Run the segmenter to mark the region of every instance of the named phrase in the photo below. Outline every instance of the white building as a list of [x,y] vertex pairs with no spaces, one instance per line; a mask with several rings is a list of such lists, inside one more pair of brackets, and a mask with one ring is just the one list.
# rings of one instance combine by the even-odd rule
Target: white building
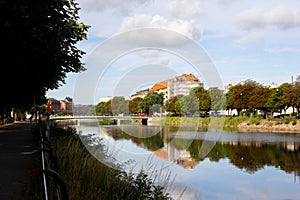
[[169,81],[168,82],[168,99],[178,95],[189,95],[191,89],[196,87],[203,86],[203,82],[202,84],[194,75],[190,74],[184,74],[181,76],[175,77],[173,80]]

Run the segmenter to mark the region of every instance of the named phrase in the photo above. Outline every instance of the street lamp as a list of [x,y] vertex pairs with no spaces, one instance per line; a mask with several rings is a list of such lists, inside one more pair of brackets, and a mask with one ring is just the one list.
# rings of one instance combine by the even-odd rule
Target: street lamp
[[[241,111],[239,112],[241,112],[243,108],[242,99],[243,93],[241,91],[240,95],[240,99]],[[239,113],[240,115],[242,114],[240,113]]]

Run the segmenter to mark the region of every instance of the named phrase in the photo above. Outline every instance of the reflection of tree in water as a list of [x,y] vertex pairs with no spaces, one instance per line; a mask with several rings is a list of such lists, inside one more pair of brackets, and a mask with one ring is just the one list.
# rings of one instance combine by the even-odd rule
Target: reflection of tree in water
[[240,144],[234,146],[233,145],[229,147],[229,153],[228,155],[232,164],[233,164],[239,168],[243,169],[250,173],[253,173],[261,169],[266,165],[271,165],[271,161],[268,155],[264,152],[266,150],[263,148],[256,148],[256,146],[252,144],[249,145],[251,146],[244,146]]
[[[230,162],[237,167],[244,170],[249,173],[254,173],[259,170],[264,168],[266,166],[273,166],[289,173],[295,172],[300,177],[300,143],[295,143],[293,149],[289,149],[287,143],[269,143],[249,142],[245,142],[230,142],[222,143],[218,142],[206,157],[211,161],[217,162],[221,159],[228,158]],[[128,139],[142,147],[151,151],[159,150],[169,144],[174,139],[174,145],[172,146],[178,150],[183,150],[187,145],[185,144],[191,140],[179,139],[175,139],[169,136],[172,131],[165,129],[160,133],[148,138],[140,138],[131,136],[117,129],[109,130],[111,135],[115,140]],[[202,161],[206,158],[199,158],[199,151],[201,148],[203,140],[194,140],[186,150],[190,153],[190,158],[196,161]]]
[[126,139],[130,140],[134,143],[147,149],[151,151],[154,151],[160,149],[164,146],[164,143],[162,139],[163,138],[162,135],[158,134],[156,134],[151,137],[143,138],[135,137],[126,133],[126,132],[121,131],[119,128],[109,128],[111,129],[107,129],[107,133],[111,135],[110,136],[114,138],[114,140],[119,140]]
[[[243,170],[247,171],[249,173],[253,173],[267,166],[274,166],[289,173],[294,172],[298,175],[300,175],[300,147],[292,151],[287,149],[284,145],[284,143],[278,144],[264,143],[260,144],[252,142],[238,142],[234,143],[217,143],[212,150],[206,157],[213,161],[218,161],[223,158],[228,158],[232,164]],[[192,158],[200,161],[204,159],[199,159],[198,153],[203,141],[195,140],[189,148]]]

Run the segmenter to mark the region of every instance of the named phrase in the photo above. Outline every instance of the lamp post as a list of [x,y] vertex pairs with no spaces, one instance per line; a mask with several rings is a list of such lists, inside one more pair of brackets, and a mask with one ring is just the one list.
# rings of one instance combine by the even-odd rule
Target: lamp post
[[241,91],[240,96],[240,102],[241,108],[240,113],[241,111],[240,116],[242,116],[243,104],[242,99],[243,93]]

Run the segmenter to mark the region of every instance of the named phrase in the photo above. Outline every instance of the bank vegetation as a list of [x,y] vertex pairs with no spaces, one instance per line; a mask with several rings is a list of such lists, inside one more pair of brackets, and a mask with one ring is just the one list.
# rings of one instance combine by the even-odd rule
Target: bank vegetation
[[[158,181],[158,177],[155,175],[149,174],[145,171],[142,168],[139,173],[127,172],[122,168],[127,164],[113,164],[113,158],[106,155],[105,148],[100,139],[95,146],[95,140],[91,136],[81,137],[80,138],[75,128],[68,127],[62,128],[54,124],[51,127],[51,143],[58,165],[59,173],[66,185],[68,193],[69,199],[75,200],[90,199],[105,200],[109,199],[116,200],[122,199],[127,200],[138,199],[145,200],[171,200],[173,199],[167,191],[168,177],[164,177]],[[35,199],[42,199],[41,177],[37,175],[36,179],[32,180],[31,181],[29,194]],[[114,166],[114,167],[107,166],[94,157],[86,148],[84,144],[93,144],[93,148],[100,152],[104,158]]]

